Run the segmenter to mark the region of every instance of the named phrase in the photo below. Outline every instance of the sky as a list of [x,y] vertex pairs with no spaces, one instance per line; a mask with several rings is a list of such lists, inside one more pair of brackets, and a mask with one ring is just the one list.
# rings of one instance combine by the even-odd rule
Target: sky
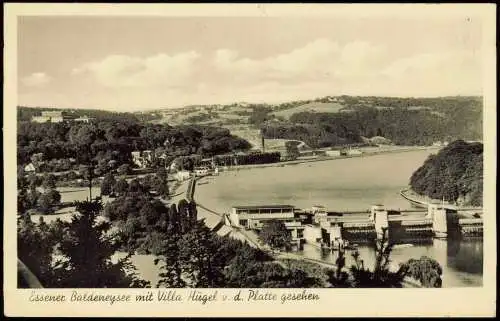
[[23,16],[18,18],[17,47],[18,77],[18,104],[31,107],[91,108],[121,111],[134,111],[179,107],[192,104],[212,104],[242,102],[266,102],[271,103],[336,95],[360,95],[429,97],[456,95],[482,95],[482,33],[480,20],[464,16],[442,17],[420,16],[414,19],[378,16],[362,18],[346,17],[181,17]]

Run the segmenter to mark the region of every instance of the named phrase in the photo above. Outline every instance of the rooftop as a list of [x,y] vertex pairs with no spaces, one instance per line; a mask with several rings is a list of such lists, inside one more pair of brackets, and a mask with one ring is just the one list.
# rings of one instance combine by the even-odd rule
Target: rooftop
[[233,206],[233,208],[238,209],[294,209],[295,207],[291,205],[250,205],[248,206]]

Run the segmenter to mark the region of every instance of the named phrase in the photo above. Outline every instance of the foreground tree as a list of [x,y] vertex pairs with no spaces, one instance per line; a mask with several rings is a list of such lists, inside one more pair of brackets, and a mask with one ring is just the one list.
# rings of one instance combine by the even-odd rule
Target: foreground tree
[[30,271],[35,275],[44,287],[50,287],[55,285],[55,278],[52,268],[54,248],[58,240],[54,237],[54,233],[41,218],[39,224],[32,222],[28,214],[27,216],[19,216],[18,220],[17,239],[17,251],[18,259],[25,264]]
[[155,260],[155,264],[160,264],[160,269],[161,271],[159,275],[160,278],[157,285],[158,287],[177,288],[181,288],[186,285],[182,277],[182,271],[180,259],[180,254],[179,241],[181,238],[174,224],[169,225],[167,229],[165,245],[160,252],[157,259]]
[[264,223],[263,227],[259,234],[259,239],[263,242],[267,244],[273,249],[289,249],[291,245],[291,234],[286,228],[285,224],[281,221],[273,220]]
[[125,287],[143,287],[148,284],[144,281],[139,279],[132,273],[126,273],[132,270],[128,255],[114,263],[111,258],[119,248],[119,244],[115,241],[109,231],[111,227],[110,223],[96,221],[97,216],[102,210],[102,203],[98,201],[76,202],[76,209],[81,215],[75,215],[67,227],[60,245],[60,252],[66,259],[59,260],[57,269],[61,282],[61,287],[105,288],[110,287],[120,288]]
[[411,259],[402,265],[406,270],[406,275],[411,277],[419,281],[424,287],[439,288],[442,286],[442,281],[441,277],[442,273],[442,268],[439,263],[435,260],[425,256],[423,256],[419,259]]
[[376,257],[375,264],[373,271],[365,267],[364,263],[357,251],[353,254],[356,263],[350,269],[353,280],[352,286],[358,288],[401,288],[406,272],[406,267],[402,266],[395,272],[391,271],[389,266],[390,260],[390,254],[394,245],[389,242],[387,229],[383,229],[381,239],[375,242]]
[[182,269],[185,276],[187,287],[218,287],[223,284],[222,267],[216,259],[217,245],[215,238],[211,231],[205,226],[203,222],[197,222],[187,234],[183,235],[179,242],[180,260]]

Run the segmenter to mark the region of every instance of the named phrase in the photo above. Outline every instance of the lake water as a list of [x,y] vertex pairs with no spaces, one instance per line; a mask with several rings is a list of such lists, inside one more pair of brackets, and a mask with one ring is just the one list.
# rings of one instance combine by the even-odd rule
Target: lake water
[[[408,185],[410,176],[425,160],[434,150],[419,150],[415,151],[368,156],[311,163],[226,172],[217,177],[205,178],[208,183],[196,187],[196,201],[211,209],[220,212],[228,212],[233,205],[289,204],[301,208],[309,208],[314,205],[324,205],[330,210],[368,210],[373,204],[383,204],[389,209],[410,209],[410,204],[399,195],[399,191]],[[483,240],[454,241],[448,240],[433,240],[429,245],[417,245],[395,249],[391,257],[395,265],[411,258],[418,258],[424,255],[436,259],[443,268],[443,287],[481,286],[483,270]],[[309,257],[335,262],[335,254],[322,254],[320,249],[307,244],[302,254]],[[370,265],[373,261],[374,251],[368,247],[361,247],[360,252],[366,264]],[[214,225],[218,218],[214,216],[207,216],[208,225]]]

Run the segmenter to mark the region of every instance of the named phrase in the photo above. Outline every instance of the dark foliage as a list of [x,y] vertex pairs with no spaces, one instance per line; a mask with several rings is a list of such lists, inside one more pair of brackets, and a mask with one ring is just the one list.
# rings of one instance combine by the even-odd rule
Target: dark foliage
[[418,193],[436,199],[444,199],[448,201],[479,206],[482,206],[483,184],[483,145],[480,143],[467,143],[460,140],[452,143],[445,147],[436,155],[429,156],[422,166],[413,173],[410,180],[410,184],[413,190]]

